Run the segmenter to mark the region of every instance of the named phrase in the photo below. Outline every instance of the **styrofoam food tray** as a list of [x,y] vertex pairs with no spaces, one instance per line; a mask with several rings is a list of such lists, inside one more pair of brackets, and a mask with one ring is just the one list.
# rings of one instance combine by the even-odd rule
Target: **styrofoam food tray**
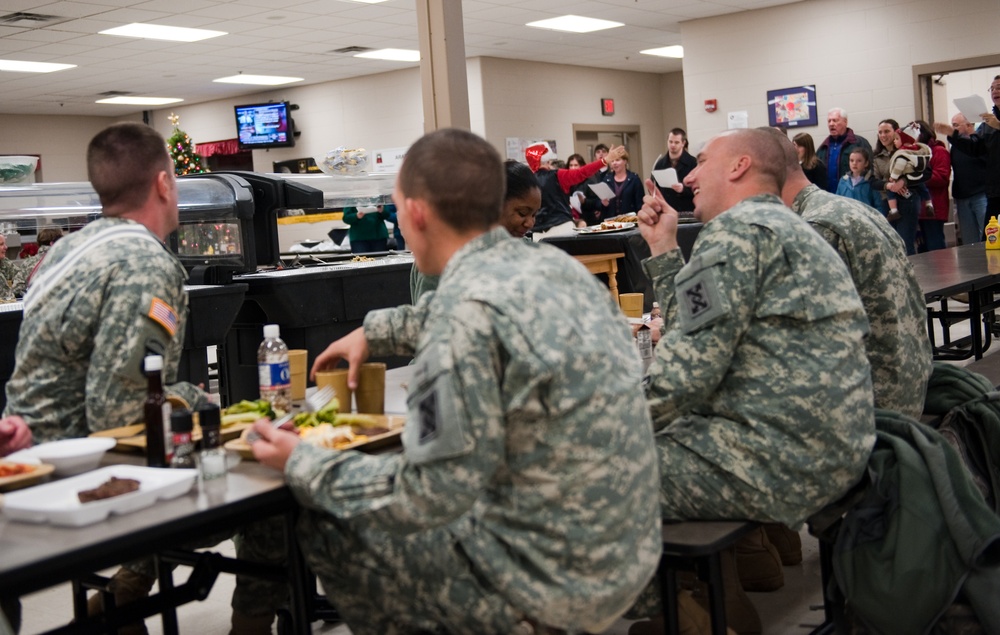
[[[105,520],[112,513],[120,515],[129,513],[151,506],[158,500],[168,500],[186,494],[191,488],[197,478],[197,470],[186,469],[153,468],[141,466],[117,465],[103,468],[73,477],[26,489],[5,495],[2,513],[10,519],[24,522],[45,523],[61,526],[80,527]],[[140,488],[134,492],[98,501],[80,503],[77,495],[79,491],[95,488],[113,477],[134,479],[140,482]]]

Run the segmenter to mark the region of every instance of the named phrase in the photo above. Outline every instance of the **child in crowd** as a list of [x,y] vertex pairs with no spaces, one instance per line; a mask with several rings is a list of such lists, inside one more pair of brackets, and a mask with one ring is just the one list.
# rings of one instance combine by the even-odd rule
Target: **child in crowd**
[[898,195],[890,191],[886,192],[890,216],[897,216],[897,196],[908,198],[914,193],[918,196],[924,216],[933,217],[934,211],[929,190],[924,182],[929,178],[929,164],[932,154],[930,147],[918,141],[906,131],[919,136],[921,128],[915,122],[897,131],[894,140],[896,150],[890,159],[889,167],[891,180],[895,181],[905,176],[907,187],[905,191]]
[[843,176],[837,186],[836,194],[860,201],[875,208],[880,210],[881,198],[879,193],[872,189],[870,182],[870,169],[871,159],[868,149],[858,147],[852,151],[849,157],[849,172]]

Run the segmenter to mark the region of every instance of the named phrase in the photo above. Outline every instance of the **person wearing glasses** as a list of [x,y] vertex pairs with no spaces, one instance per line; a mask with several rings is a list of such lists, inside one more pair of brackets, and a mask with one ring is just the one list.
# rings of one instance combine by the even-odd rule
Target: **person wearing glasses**
[[991,112],[981,113],[980,117],[985,126],[981,126],[977,132],[965,136],[957,129],[948,123],[934,122],[934,128],[937,133],[947,136],[951,146],[968,155],[975,157],[984,156],[987,160],[986,196],[987,200],[987,216],[1000,216],[1000,137],[997,133],[1000,127],[1000,75],[996,75],[989,88],[990,97],[994,105]]

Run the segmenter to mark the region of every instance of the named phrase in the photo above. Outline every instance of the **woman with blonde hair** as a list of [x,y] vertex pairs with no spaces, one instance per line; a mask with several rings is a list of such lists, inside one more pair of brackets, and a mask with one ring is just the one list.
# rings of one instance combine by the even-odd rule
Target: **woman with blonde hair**
[[811,135],[803,132],[795,135],[792,140],[798,152],[799,160],[801,166],[808,179],[823,190],[827,189],[828,182],[827,167],[817,155],[815,149],[814,141]]

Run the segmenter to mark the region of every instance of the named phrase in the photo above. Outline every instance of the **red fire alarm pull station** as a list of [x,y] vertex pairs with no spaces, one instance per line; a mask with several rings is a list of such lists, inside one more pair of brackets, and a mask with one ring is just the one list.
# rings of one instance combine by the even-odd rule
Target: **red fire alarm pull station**
[[704,103],[705,110],[710,113],[717,111],[717,99],[707,99]]
[[614,99],[606,98],[602,98],[601,101],[602,115],[607,116],[612,116],[615,114],[615,110]]

